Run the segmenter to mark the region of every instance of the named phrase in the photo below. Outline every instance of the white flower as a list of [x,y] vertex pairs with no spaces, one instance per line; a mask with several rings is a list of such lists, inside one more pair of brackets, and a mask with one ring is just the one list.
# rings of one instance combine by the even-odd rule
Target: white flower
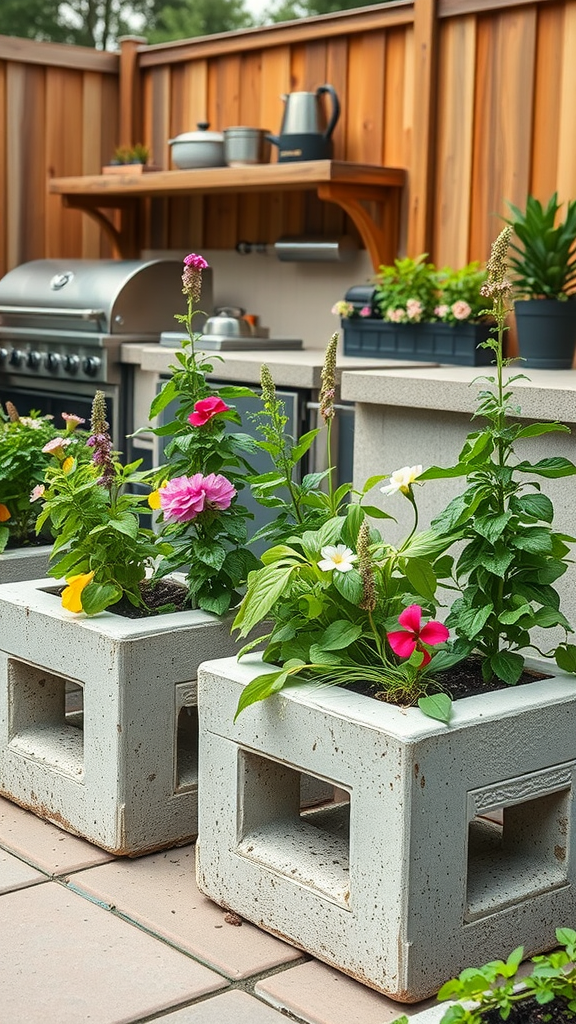
[[39,484],[34,487],[30,494],[30,503],[35,501],[42,497],[45,491],[45,484]]
[[394,472],[390,475],[390,484],[380,488],[381,493],[387,495],[391,495],[400,491],[406,494],[408,493],[411,485],[420,475],[423,469],[422,465],[411,466],[413,467],[406,466]]
[[318,567],[323,571],[328,571],[337,570],[340,572],[349,572],[353,567],[352,563],[357,560],[357,555],[352,552],[347,546],[341,544],[336,546],[326,546],[321,549],[322,560],[318,561]]

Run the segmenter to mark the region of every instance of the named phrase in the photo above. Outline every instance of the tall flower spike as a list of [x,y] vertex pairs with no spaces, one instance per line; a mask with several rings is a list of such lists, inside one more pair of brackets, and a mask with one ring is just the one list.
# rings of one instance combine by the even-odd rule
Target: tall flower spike
[[362,580],[363,596],[359,603],[359,607],[364,610],[371,612],[375,610],[377,602],[375,579],[369,552],[369,526],[365,519],[361,524],[357,540],[358,568]]
[[509,225],[504,227],[493,243],[489,259],[487,263],[487,278],[480,290],[481,294],[486,297],[491,297],[511,291],[511,284],[507,277],[508,270],[507,257],[508,249],[513,229]]
[[266,364],[262,364],[260,372],[261,395],[264,406],[268,411],[275,401],[276,391],[274,381],[271,373]]
[[339,336],[337,332],[333,334],[327,347],[323,366],[321,374],[321,386],[319,402],[320,408],[320,412],[325,422],[334,418],[335,413],[334,405],[336,382],[336,353]]
[[15,406],[11,401],[7,400],[5,404],[6,404],[6,410],[8,414],[10,422],[17,422],[20,418],[17,410]]
[[202,271],[208,268],[208,263],[202,256],[192,253],[185,257],[184,262],[184,270],[182,275],[183,293],[196,304],[200,301],[202,285]]
[[93,464],[102,468],[102,474],[96,483],[109,489],[114,481],[116,473],[112,455],[112,444],[109,432],[109,425],[106,419],[106,405],[104,392],[97,390],[92,405],[91,425],[93,433],[86,443],[90,447],[94,449],[92,460]]

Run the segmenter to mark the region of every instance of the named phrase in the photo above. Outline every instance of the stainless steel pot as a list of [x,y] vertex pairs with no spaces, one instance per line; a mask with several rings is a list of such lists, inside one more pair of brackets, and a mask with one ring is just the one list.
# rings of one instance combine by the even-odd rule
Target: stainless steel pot
[[247,320],[243,319],[241,311],[231,308],[221,308],[216,315],[208,318],[204,328],[204,335],[229,338],[252,337],[253,333],[252,327]]
[[172,159],[177,168],[184,169],[225,166],[224,153],[224,137],[222,133],[209,131],[209,122],[199,122],[197,126],[199,131],[183,133],[168,141],[172,149]]
[[269,133],[267,129],[238,126],[224,129],[224,158],[227,165],[232,167],[268,163],[270,158],[271,144],[267,137]]

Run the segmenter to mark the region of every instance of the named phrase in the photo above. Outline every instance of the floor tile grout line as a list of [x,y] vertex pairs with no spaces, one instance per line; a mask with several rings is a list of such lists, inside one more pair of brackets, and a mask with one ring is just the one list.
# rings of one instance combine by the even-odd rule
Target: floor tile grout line
[[[254,985],[299,964],[313,959],[310,955],[301,951],[301,958],[284,962],[276,966],[252,974],[245,978],[231,978],[224,970],[198,954],[192,953],[177,943],[158,933],[119,909],[114,905],[99,899],[61,878],[53,878],[51,880],[113,915],[173,949],[179,952],[222,977],[231,987],[245,990],[244,986]],[[258,999],[257,993],[253,993]]]

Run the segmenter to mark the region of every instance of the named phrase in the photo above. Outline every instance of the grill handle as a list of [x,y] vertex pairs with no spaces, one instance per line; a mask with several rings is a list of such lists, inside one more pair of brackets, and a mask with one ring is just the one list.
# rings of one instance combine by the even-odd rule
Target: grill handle
[[18,314],[52,316],[63,316],[76,319],[91,320],[99,320],[106,317],[106,313],[104,310],[92,309],[79,309],[60,307],[18,306],[10,306],[2,305],[0,308],[0,314]]

